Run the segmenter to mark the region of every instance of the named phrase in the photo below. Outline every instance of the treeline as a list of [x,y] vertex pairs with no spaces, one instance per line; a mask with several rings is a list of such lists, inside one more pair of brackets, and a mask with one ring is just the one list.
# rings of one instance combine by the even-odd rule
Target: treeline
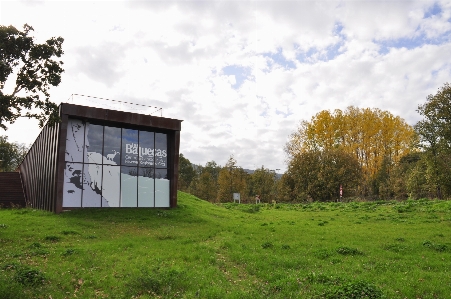
[[237,161],[231,156],[225,166],[219,166],[215,161],[207,162],[204,166],[191,164],[191,162],[180,153],[179,168],[179,174],[178,189],[182,191],[188,192],[200,198],[216,203],[233,201],[233,193],[240,193],[241,202],[254,202],[256,195],[260,195],[261,202],[270,202],[276,199],[280,184],[280,181],[277,176],[276,171],[262,167],[250,173],[237,165]]
[[275,176],[275,172],[263,167],[250,175],[236,165],[236,161],[232,157],[223,168],[212,161],[203,166],[194,166],[181,154],[179,189],[189,192],[201,198],[214,202],[231,201],[233,192],[239,192],[243,201],[252,201],[257,194],[261,196],[263,202],[273,200],[287,202],[326,201],[355,198],[374,200],[379,199],[435,198],[446,199],[451,197],[451,87],[447,82],[433,95],[428,96],[425,103],[419,106],[417,112],[424,118],[412,127],[401,118],[379,109],[349,107],[345,110],[321,111],[309,121],[302,121],[299,127],[291,136],[285,147],[287,155],[288,170],[279,179]]

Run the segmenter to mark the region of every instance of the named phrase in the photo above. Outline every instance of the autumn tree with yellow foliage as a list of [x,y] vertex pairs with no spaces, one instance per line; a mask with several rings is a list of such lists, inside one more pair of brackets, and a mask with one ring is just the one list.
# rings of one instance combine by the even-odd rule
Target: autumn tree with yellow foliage
[[376,108],[359,108],[351,106],[344,111],[336,109],[332,112],[324,110],[313,116],[310,122],[302,121],[299,127],[290,137],[285,149],[290,160],[302,153],[338,149],[355,157],[361,166],[363,175],[362,194],[367,195],[371,190],[371,185],[377,177],[382,177],[380,171],[390,172],[403,156],[415,150],[415,145],[417,141],[417,136],[413,128],[401,118],[390,113]]

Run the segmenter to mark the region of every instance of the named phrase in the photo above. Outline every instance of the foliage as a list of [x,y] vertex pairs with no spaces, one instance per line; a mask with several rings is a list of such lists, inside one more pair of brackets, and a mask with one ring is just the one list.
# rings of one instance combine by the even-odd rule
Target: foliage
[[237,161],[231,156],[225,166],[219,173],[218,182],[218,187],[217,202],[225,202],[233,200],[232,195],[234,193],[240,193],[240,195],[244,196],[248,193],[247,184],[247,173],[241,168],[236,165]]
[[[400,161],[394,168],[390,174],[388,179],[384,184],[389,185],[387,189],[392,190],[393,198],[397,199],[418,198],[423,198],[427,196],[423,195],[418,194],[420,193],[413,192],[409,185],[409,179],[420,160],[423,154],[419,152],[415,152],[407,154],[401,157]],[[386,197],[384,198],[388,199],[391,197]]]
[[298,129],[290,137],[285,149],[291,160],[302,153],[338,148],[355,157],[362,168],[364,176],[364,180],[368,185],[364,190],[366,194],[370,189],[371,182],[380,170],[384,162],[388,172],[396,165],[402,156],[411,152],[416,142],[415,131],[402,118],[393,115],[389,112],[378,109],[372,109],[368,108],[362,109],[350,106],[345,111],[337,110],[333,112],[324,110],[313,116],[310,122],[302,121]]
[[16,143],[12,143],[8,142],[8,136],[0,136],[0,171],[10,172],[11,171],[15,171],[22,161],[28,151],[29,147],[23,144]]
[[260,195],[261,202],[270,202],[270,198],[271,199],[275,197],[274,193],[276,180],[275,176],[275,172],[268,169],[262,166],[262,167],[254,171],[255,172],[251,175],[250,186],[250,191],[252,195]]
[[22,266],[15,270],[17,271],[15,272],[14,279],[15,281],[23,285],[35,286],[44,284],[45,280],[46,279],[44,274],[40,271],[36,269],[33,269],[27,266]]
[[219,175],[220,167],[213,161],[206,163],[205,167],[197,166],[197,168],[195,176],[192,180],[189,188],[191,193],[198,197],[211,202],[215,202],[217,197],[217,193],[218,185],[217,180]]
[[189,191],[189,187],[196,175],[196,173],[194,169],[192,164],[189,159],[185,158],[183,154],[180,154],[179,161],[179,169],[178,186],[178,190],[185,191]]
[[340,247],[335,251],[339,254],[344,255],[362,255],[363,253],[357,249],[356,248],[344,247]]
[[325,297],[328,299],[378,299],[383,298],[383,294],[381,290],[377,287],[370,283],[364,281],[358,280],[360,281],[355,281],[346,283],[327,292]]
[[[428,154],[425,158],[427,158],[431,172],[427,178],[428,184],[433,185],[435,196],[439,198],[451,196],[451,186],[448,185],[451,178],[451,170],[448,163],[451,159],[451,87],[449,83],[445,83],[438,91],[435,95],[428,95],[426,103],[418,106],[418,113],[423,116],[423,120],[419,121],[415,126],[416,131],[420,137],[421,145]],[[446,161],[445,165],[442,164],[445,159]]]
[[[63,62],[53,58],[60,58],[63,53],[62,46],[64,39],[61,37],[52,37],[42,44],[35,43],[34,38],[30,35],[34,28],[29,25],[25,24],[22,31],[17,30],[14,26],[4,26],[0,25],[0,54],[2,62],[0,66],[0,128],[7,130],[5,122],[13,123],[18,117],[22,116],[22,109],[30,110],[24,116],[31,118],[35,118],[39,120],[39,124],[41,128],[48,117],[51,125],[59,120],[57,106],[49,100],[50,96],[49,91],[50,86],[58,86],[61,81],[62,68]],[[4,91],[7,79],[14,75],[15,77],[15,82],[13,91],[8,94]],[[40,114],[30,109],[34,108],[42,110]]]
[[352,156],[339,149],[327,149],[322,151],[312,151],[299,153],[290,160],[286,175],[282,180],[289,187],[292,197],[302,201],[312,200],[325,201],[337,200],[339,197],[340,184],[347,196],[355,195],[361,179],[361,168],[357,160]]

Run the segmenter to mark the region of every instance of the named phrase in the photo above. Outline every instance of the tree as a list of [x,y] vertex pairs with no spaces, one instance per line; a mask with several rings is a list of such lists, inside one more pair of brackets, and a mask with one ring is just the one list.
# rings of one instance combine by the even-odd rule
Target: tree
[[221,167],[217,165],[216,161],[206,162],[206,164],[204,167],[200,166],[196,166],[196,174],[191,183],[189,189],[192,194],[200,198],[211,202],[215,202],[217,198],[218,178]]
[[449,167],[444,168],[440,166],[440,162],[449,157],[451,153],[451,86],[446,82],[438,91],[436,95],[428,95],[425,104],[418,106],[418,112],[423,116],[423,120],[419,121],[415,126],[416,131],[420,137],[420,145],[428,154],[432,174],[430,177],[433,181],[429,182],[434,184],[436,189],[435,194],[438,198],[442,198],[442,187],[441,178],[449,176]]
[[305,201],[309,200],[318,201],[331,201],[339,198],[339,192],[340,186],[342,186],[346,197],[355,195],[357,191],[361,177],[361,168],[356,158],[340,149],[326,149],[322,150],[304,152],[296,155],[290,160],[286,174],[282,178],[284,183],[290,191],[292,198],[296,201]]
[[15,171],[20,164],[30,148],[23,144],[13,143],[9,143],[6,136],[0,136],[0,171],[4,172]]
[[[62,46],[64,39],[60,37],[52,37],[42,44],[35,43],[34,39],[30,34],[34,29],[26,23],[22,32],[11,26],[0,26],[0,54],[1,58],[0,69],[0,128],[7,130],[5,123],[13,123],[18,117],[25,116],[29,118],[35,118],[39,120],[39,125],[42,127],[47,119],[51,125],[59,120],[57,106],[49,100],[50,95],[49,90],[50,86],[58,86],[61,81],[62,68],[63,62],[53,59],[61,57],[63,53]],[[11,93],[7,94],[4,90],[7,80],[15,74],[15,83],[14,88]],[[21,110],[24,110],[29,110],[23,115]],[[33,109],[41,110],[40,114]]]
[[414,183],[411,180],[413,170],[417,167],[417,165],[424,155],[424,153],[420,152],[413,152],[401,157],[399,162],[394,168],[390,175],[389,179],[389,183],[395,199],[406,199],[413,196],[414,194],[408,187],[408,182]]
[[180,153],[179,162],[179,172],[178,189],[182,191],[188,191],[190,185],[192,181],[195,177],[196,173],[191,162],[181,154]]
[[325,110],[320,112],[313,117],[310,122],[302,121],[298,129],[290,137],[285,149],[291,159],[302,152],[321,151],[338,148],[355,157],[362,168],[365,183],[362,191],[365,195],[375,188],[372,183],[382,166],[386,167],[386,172],[390,172],[402,156],[412,151],[416,140],[415,130],[399,117],[393,116],[390,112],[377,109],[361,109],[350,106],[345,111],[337,110],[333,112]]
[[245,199],[247,192],[247,184],[246,179],[247,175],[244,170],[236,165],[237,161],[231,156],[226,164],[219,173],[218,182],[218,191],[217,198],[218,202],[225,202],[232,201],[233,193],[240,193],[242,199]]
[[267,169],[266,170],[263,166],[255,171],[251,176],[251,191],[253,194],[253,196],[260,195],[262,202],[269,202],[270,198],[275,194],[275,173]]

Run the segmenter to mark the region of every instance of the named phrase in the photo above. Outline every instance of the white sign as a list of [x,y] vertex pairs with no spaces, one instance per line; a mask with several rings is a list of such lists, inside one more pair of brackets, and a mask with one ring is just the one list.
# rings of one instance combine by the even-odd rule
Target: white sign
[[[125,144],[125,148],[126,152],[125,161],[126,164],[138,164],[138,154],[139,156],[140,165],[150,166],[153,165],[161,166],[165,167],[166,165],[164,158],[168,157],[167,156],[167,150],[161,149],[157,149],[141,147],[136,143],[129,144]],[[156,161],[153,160],[155,156]]]

